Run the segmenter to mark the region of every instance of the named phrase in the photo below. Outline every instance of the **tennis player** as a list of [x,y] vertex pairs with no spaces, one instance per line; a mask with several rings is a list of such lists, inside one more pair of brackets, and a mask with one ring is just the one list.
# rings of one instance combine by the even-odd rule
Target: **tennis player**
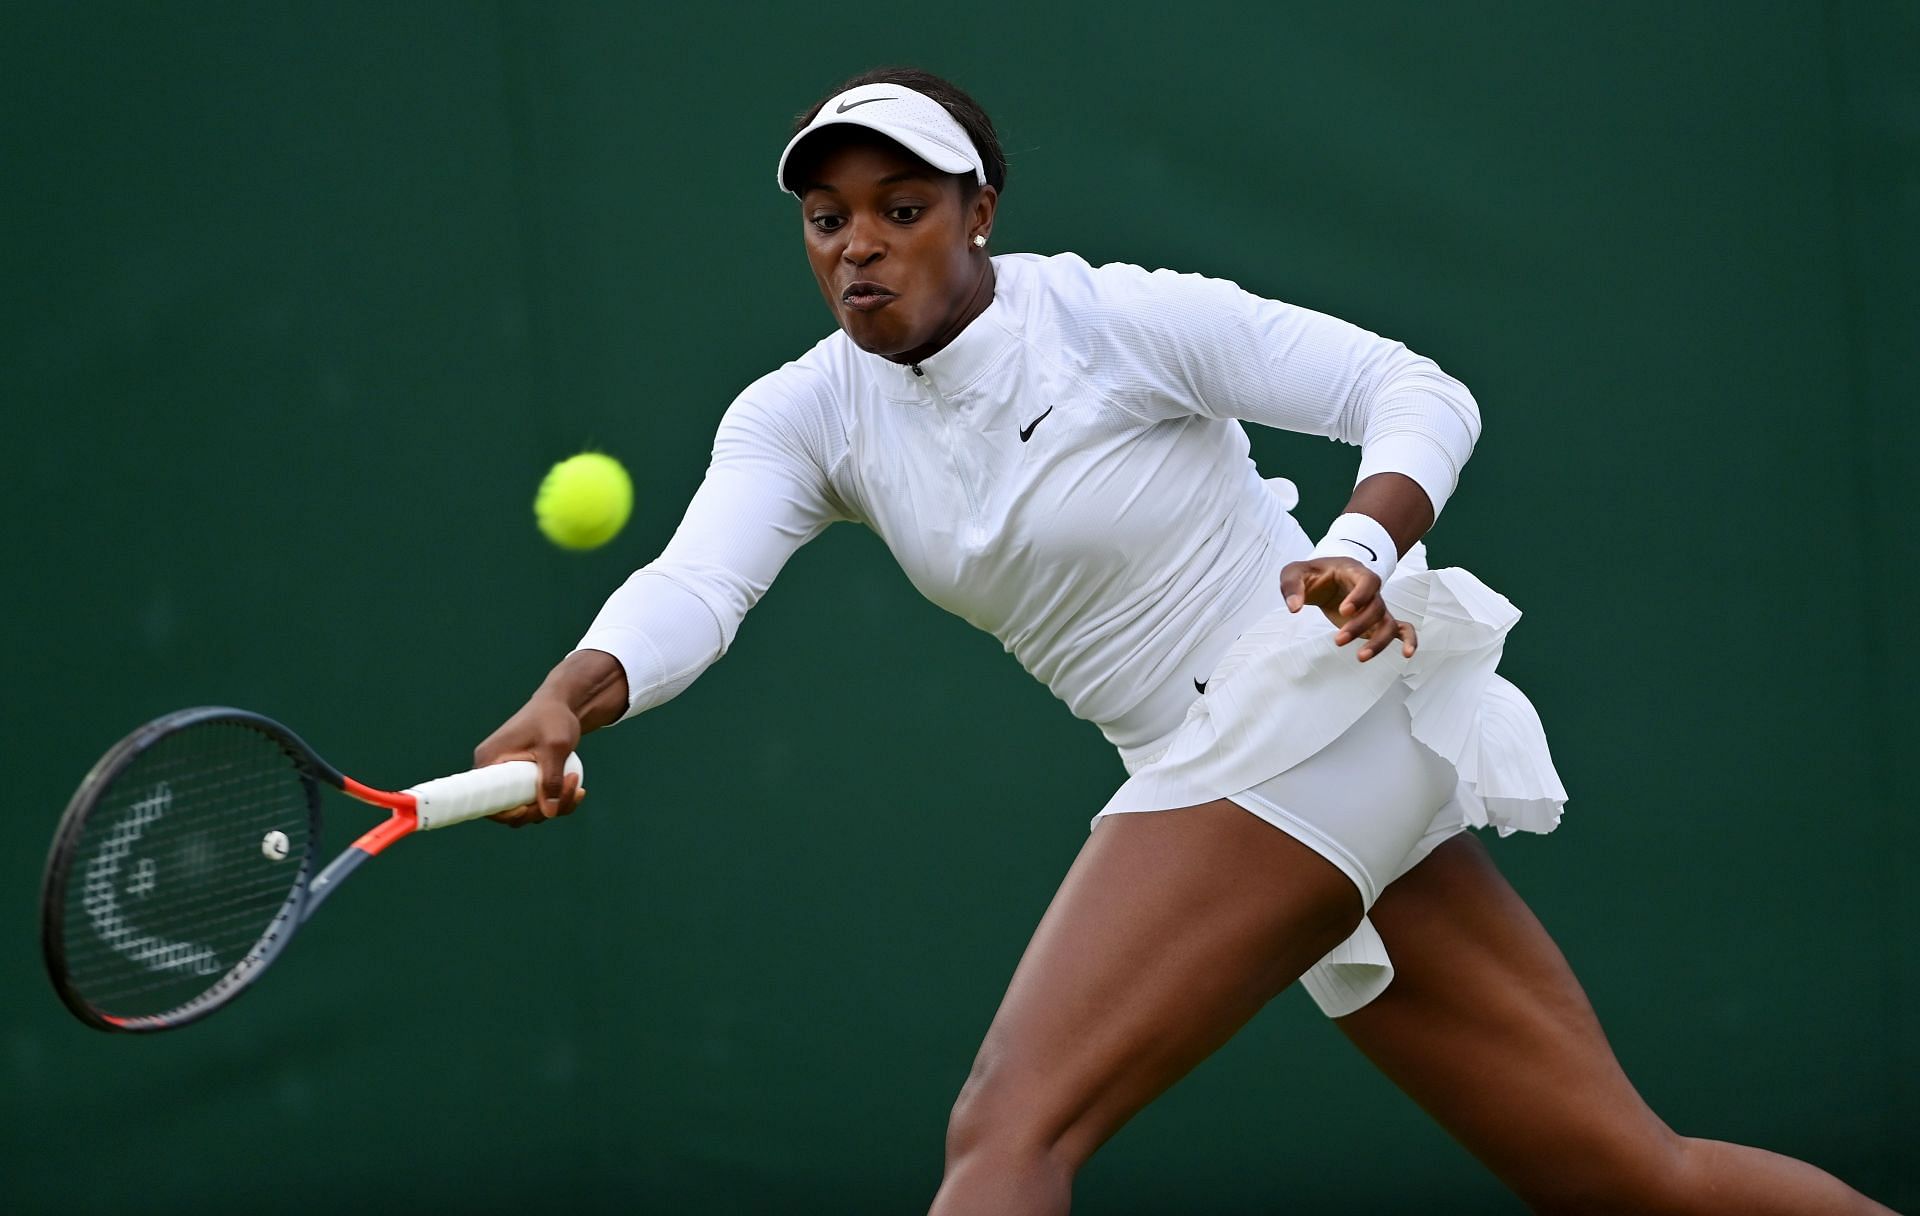
[[[1569,965],[1467,829],[1551,831],[1566,799],[1533,707],[1494,670],[1517,610],[1465,570],[1428,568],[1420,541],[1447,503],[1481,428],[1474,398],[1432,362],[1358,327],[1203,277],[988,250],[1007,167],[988,116],[953,84],[920,71],[884,69],[850,80],[804,116],[778,161],[777,182],[797,199],[806,254],[839,331],[743,390],[721,420],[708,473],[665,551],[624,584],[528,702],[475,751],[479,764],[531,756],[544,773],[538,803],[501,817],[516,826],[570,813],[578,792],[560,767],[583,733],[664,704],[713,663],[793,551],[837,520],[873,528],[923,595],[997,637],[1022,665],[1115,745],[1129,776],[1107,802],[1020,962],[951,1115],[939,1216],[1066,1212],[1076,1171],[1104,1141],[1296,979],[1366,1056],[1530,1204],[1543,1212],[1829,1213],[1886,1211],[1812,1166],[1751,1148],[1678,1136],[1650,1111],[1623,1074]],[[1316,543],[1293,518],[1294,487],[1255,472],[1243,420],[1358,444],[1359,476],[1347,508]]]

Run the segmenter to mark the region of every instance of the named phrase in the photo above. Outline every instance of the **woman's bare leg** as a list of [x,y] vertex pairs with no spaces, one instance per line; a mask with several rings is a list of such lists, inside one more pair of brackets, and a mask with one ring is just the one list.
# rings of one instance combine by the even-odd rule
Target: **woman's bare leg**
[[1544,1213],[1723,1213],[1750,1216],[1889,1212],[1811,1165],[1753,1148],[1678,1136],[1650,1110],[1622,1071],[1581,988],[1560,952],[1475,839],[1463,836],[1448,842],[1385,891],[1369,913],[1395,962],[1396,978],[1382,997],[1336,1023],[1377,1066],[1532,1207]]
[[1353,931],[1362,911],[1353,883],[1320,855],[1238,806],[1222,801],[1184,809],[1107,817],[1098,823],[1035,932],[983,1043],[949,1124],[945,1178],[932,1206],[935,1216],[1013,1216],[1067,1212],[1074,1173],[1126,1120],[1222,1044],[1264,1004]]

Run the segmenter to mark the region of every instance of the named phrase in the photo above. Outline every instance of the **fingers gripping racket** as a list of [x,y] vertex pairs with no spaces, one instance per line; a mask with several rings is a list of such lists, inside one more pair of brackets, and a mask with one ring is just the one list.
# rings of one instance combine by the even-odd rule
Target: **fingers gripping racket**
[[[61,999],[83,1022],[105,1031],[154,1032],[184,1025],[216,1011],[246,990],[281,953],[294,933],[360,865],[404,836],[493,814],[534,801],[539,770],[532,761],[511,761],[429,781],[395,793],[374,789],[340,773],[288,729],[263,716],[232,708],[206,707],[179,711],[142,726],[106,753],[82,781],[58,826],[42,885],[42,941],[46,965]],[[392,812],[387,820],[363,834],[316,874],[320,838],[322,785]],[[580,774],[576,755],[565,771]]]

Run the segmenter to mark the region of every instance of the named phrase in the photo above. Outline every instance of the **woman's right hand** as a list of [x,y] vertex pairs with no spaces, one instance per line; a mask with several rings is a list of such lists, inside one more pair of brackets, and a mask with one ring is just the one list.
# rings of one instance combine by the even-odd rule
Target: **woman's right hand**
[[572,652],[556,665],[525,705],[478,746],[473,756],[476,767],[512,760],[533,760],[540,772],[535,802],[491,817],[514,828],[570,814],[585,795],[578,778],[563,774],[565,759],[577,749],[583,734],[615,722],[628,710],[628,688],[623,668],[613,654],[586,648]]
[[474,765],[480,767],[511,760],[533,760],[540,768],[535,802],[490,816],[494,820],[515,828],[571,814],[585,797],[577,775],[562,773],[566,758],[577,749],[582,733],[580,721],[565,699],[551,694],[544,687],[474,750]]

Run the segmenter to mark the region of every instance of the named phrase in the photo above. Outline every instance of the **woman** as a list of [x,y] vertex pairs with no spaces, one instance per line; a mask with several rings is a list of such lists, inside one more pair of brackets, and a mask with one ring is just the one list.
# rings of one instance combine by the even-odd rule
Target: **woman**
[[[989,119],[963,91],[929,74],[892,68],[852,79],[803,117],[778,166],[779,184],[799,199],[807,257],[840,331],[743,391],[719,427],[710,471],[662,556],[632,577],[524,706],[476,750],[477,763],[532,756],[544,772],[538,803],[500,817],[516,826],[570,813],[579,795],[558,764],[585,732],[666,702],[725,650],[742,618],[795,549],[836,519],[872,526],[923,594],[999,637],[1023,665],[1118,746],[1130,776],[1103,810],[1020,963],[953,1112],[935,1214],[1065,1212],[1075,1172],[1109,1136],[1297,978],[1368,1056],[1536,1209],[1637,1212],[1884,1212],[1816,1168],[1753,1149],[1678,1137],[1648,1110],[1622,1074],[1568,965],[1465,828],[1551,830],[1564,798],[1531,706],[1492,671],[1517,611],[1463,570],[1426,570],[1419,542],[1447,500],[1480,428],[1474,399],[1429,361],[1346,323],[1258,298],[1217,280],[986,251],[1006,168]],[[1349,505],[1317,546],[1291,517],[1292,486],[1258,478],[1240,418],[1360,443],[1362,468]]]

